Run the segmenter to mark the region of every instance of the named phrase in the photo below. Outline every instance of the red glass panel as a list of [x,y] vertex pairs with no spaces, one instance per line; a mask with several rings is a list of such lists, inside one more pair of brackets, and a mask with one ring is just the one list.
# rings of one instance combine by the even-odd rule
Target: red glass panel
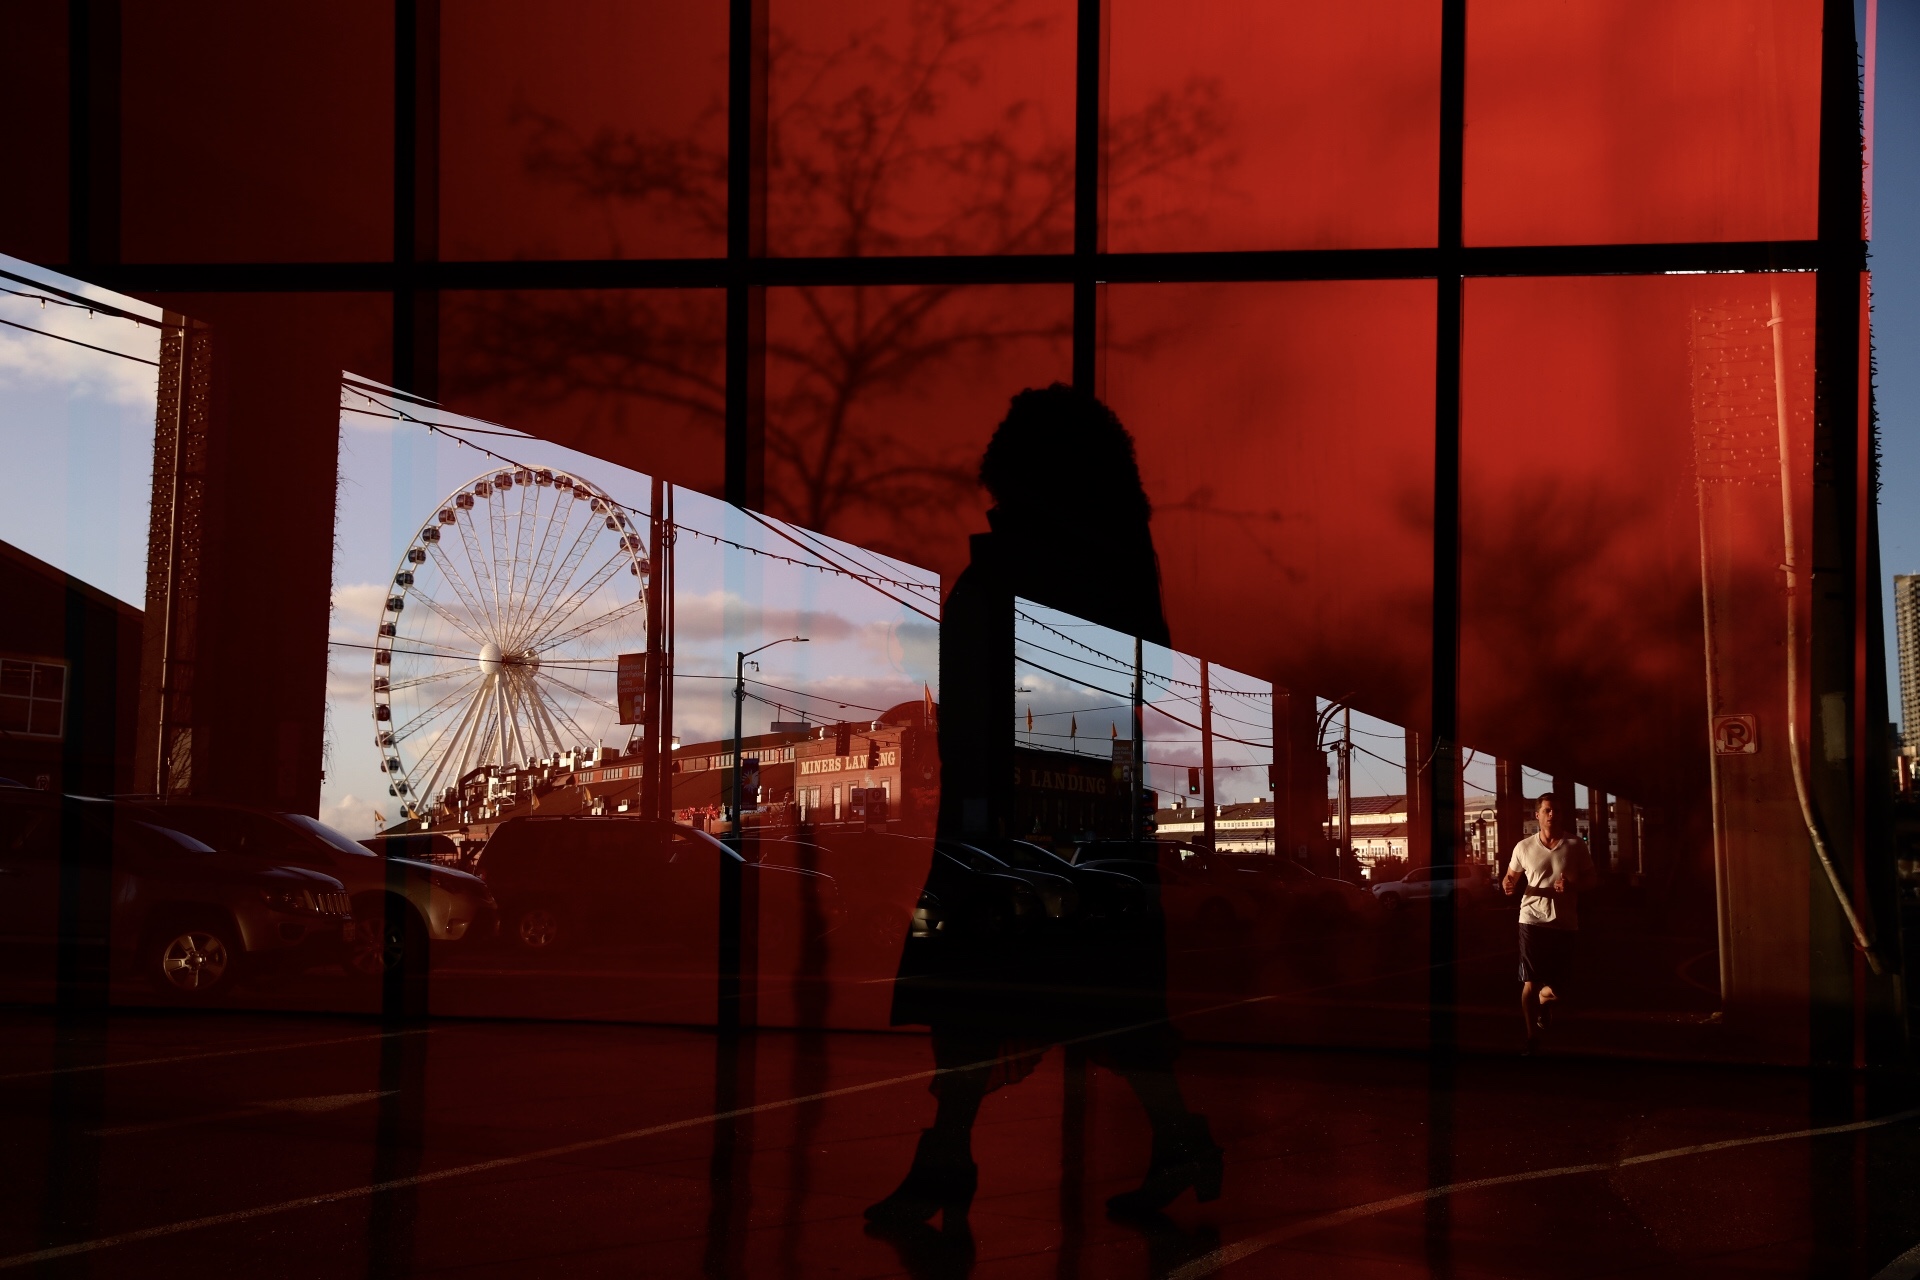
[[707,493],[721,491],[724,474],[724,295],[707,289],[549,292],[459,292],[442,294],[442,403],[460,412],[510,425],[541,437]]
[[1424,0],[1403,0],[1361,8],[1245,3],[1209,6],[1202,21],[1182,10],[1134,0],[1113,3],[1106,131],[1106,247],[1112,251],[1394,247],[1434,244],[1438,182],[1439,6]]
[[1065,287],[917,287],[769,290],[767,305],[768,391],[766,437],[766,509],[800,524],[950,575],[967,562],[967,534],[985,529],[986,494],[976,482],[982,451],[1015,392],[1070,376],[1071,294]]
[[389,258],[393,242],[392,132],[393,24],[391,5],[354,0],[320,10],[224,1],[187,9],[129,5],[122,14],[122,252],[132,261],[362,261]]
[[831,6],[773,2],[769,7],[768,251],[782,255],[875,255],[1062,251],[1070,246],[1074,175],[1074,7],[1063,0],[947,0],[909,5],[860,0]]
[[441,8],[441,252],[452,259],[539,257],[619,258],[717,255],[725,252],[727,10],[721,5],[639,6],[605,0],[569,5],[563,15],[503,0],[477,0]]
[[1434,319],[1431,282],[1109,286],[1105,384],[1110,403],[1133,434],[1149,496],[1173,643],[1182,650],[1303,690],[1334,696],[1354,690],[1361,708],[1401,723],[1425,722],[1429,663]]
[[1811,0],[1725,0],[1679,5],[1652,0],[1581,0],[1550,6],[1519,0],[1490,0],[1470,7],[1465,144],[1465,239],[1474,244],[1661,242],[1811,238],[1816,230],[1820,6]]
[[67,22],[57,6],[9,6],[0,16],[0,45],[11,52],[12,73],[0,81],[0,108],[8,119],[33,125],[10,129],[10,185],[18,195],[0,205],[0,252],[32,261],[55,262],[67,260],[68,116],[64,106],[68,99]]

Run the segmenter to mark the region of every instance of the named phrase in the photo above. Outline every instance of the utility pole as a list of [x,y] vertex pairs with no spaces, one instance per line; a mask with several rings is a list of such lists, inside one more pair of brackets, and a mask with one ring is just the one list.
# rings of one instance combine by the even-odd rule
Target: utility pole
[[1200,718],[1202,739],[1202,775],[1203,839],[1210,856],[1217,851],[1217,835],[1210,674],[1210,662],[1203,660],[1199,663],[1201,694]]
[[1340,832],[1337,870],[1344,879],[1352,860],[1351,843],[1351,706],[1342,706],[1342,737],[1339,748],[1338,808]]
[[661,551],[661,611],[660,650],[662,658],[658,675],[659,710],[655,717],[657,768],[659,779],[657,817],[671,821],[674,809],[673,798],[674,749],[677,739],[673,732],[675,691],[677,529],[674,522],[674,486],[668,483],[664,488],[663,541]]
[[1139,636],[1134,636],[1134,678],[1132,692],[1132,762],[1129,767],[1128,789],[1129,839],[1137,843],[1142,837],[1140,814],[1140,805],[1144,787],[1143,701],[1144,689],[1143,641]]
[[649,817],[658,816],[662,808],[659,798],[662,785],[661,770],[662,701],[660,693],[664,653],[662,588],[664,576],[664,482],[655,476],[651,483],[646,580],[646,607],[647,643],[643,713],[628,746],[631,752],[637,739],[642,760],[641,812]]
[[732,808],[732,834],[735,851],[744,853],[744,824],[742,811],[743,733],[744,671],[747,659],[760,652],[783,643],[807,643],[808,638],[795,636],[778,639],[753,650],[737,653],[733,744],[734,748],[731,792]]

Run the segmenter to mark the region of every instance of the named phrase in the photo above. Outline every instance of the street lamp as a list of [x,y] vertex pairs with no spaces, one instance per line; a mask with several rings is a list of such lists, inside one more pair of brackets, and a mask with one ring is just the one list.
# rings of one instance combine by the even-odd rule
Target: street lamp
[[734,739],[734,763],[731,792],[732,806],[732,835],[736,852],[744,848],[744,825],[742,811],[742,791],[741,780],[743,761],[742,749],[743,737],[744,669],[747,658],[783,643],[807,643],[809,638],[795,636],[774,640],[753,650],[737,653],[736,671]]

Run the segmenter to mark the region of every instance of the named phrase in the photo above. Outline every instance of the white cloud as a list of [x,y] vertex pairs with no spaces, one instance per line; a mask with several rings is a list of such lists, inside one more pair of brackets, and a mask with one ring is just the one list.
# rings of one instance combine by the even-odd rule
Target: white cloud
[[[159,331],[124,319],[51,304],[43,310],[33,301],[0,295],[0,317],[24,328],[0,326],[0,388],[56,388],[118,404],[153,406],[156,400],[158,368],[139,360],[158,360]],[[107,351],[123,352],[140,359],[124,359]]]
[[336,584],[333,593],[333,612],[330,636],[335,639],[364,639],[375,632],[389,593],[388,583]]
[[[376,806],[347,793],[334,802],[323,801],[319,814],[320,821],[341,831],[353,839],[365,839],[376,833],[380,828],[376,820]],[[396,815],[383,809],[380,813],[391,821]]]

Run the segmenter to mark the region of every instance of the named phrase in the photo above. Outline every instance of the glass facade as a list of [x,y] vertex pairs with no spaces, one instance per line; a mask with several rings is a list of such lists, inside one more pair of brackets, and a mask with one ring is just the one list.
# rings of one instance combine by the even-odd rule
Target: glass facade
[[[1247,1050],[1324,1049],[1338,1071],[1280,1056],[1296,1111],[1411,1053],[1431,1073],[1367,1124],[1424,1127],[1418,1169],[1347,1131],[1314,1148],[1332,1213],[1389,1214],[1514,1165],[1477,1110],[1537,1085],[1458,1086],[1485,1054],[1865,1068],[1903,1061],[1913,885],[1895,856],[1912,801],[1884,689],[1855,53],[1833,3],[1395,3],[1366,10],[1012,0],[535,7],[499,0],[173,13],[73,0],[66,23],[0,18],[35,69],[2,93],[63,103],[15,155],[23,200],[0,215],[0,449],[28,483],[0,516],[0,936],[0,1002],[54,1019],[244,1012],[232,1028],[362,1024],[379,1089],[302,1094],[380,1110],[363,1253],[462,1266],[394,1196],[442,1177],[423,1080],[505,1071],[472,1045],[445,1058],[446,1029],[535,1026],[550,1080],[601,1070],[645,1033],[580,1152],[703,1120],[686,1235],[644,1265],[744,1276],[834,1245],[821,1223],[860,1209],[916,1276],[1058,1251],[1059,1274],[1102,1274],[1119,1254],[1084,1207],[1153,1133],[1147,1185],[1099,1191],[1155,1274],[1206,1275],[1289,1240],[1286,1225],[1176,1227],[1161,1210],[1289,1147]],[[959,1243],[979,1160],[1018,1165],[1037,1140],[989,1133],[1045,1087],[1059,1234],[1005,1216],[1005,1257]],[[145,1225],[88,1219],[0,1246],[0,1266]],[[924,1122],[921,1087],[936,1099],[907,1178],[862,1145]],[[1423,1258],[1439,1274],[1479,1246],[1434,1208]],[[1835,1256],[1818,1207],[1787,1196],[1807,1271]],[[96,1097],[59,1111],[50,1136],[120,1132]],[[52,1179],[42,1218],[103,1200]],[[1536,1176],[1599,1169],[1583,1137]],[[1618,1191],[1655,1237],[1679,1210]],[[765,1186],[769,1134],[786,1144],[784,1191]],[[781,1241],[752,1224],[778,1194]]]

